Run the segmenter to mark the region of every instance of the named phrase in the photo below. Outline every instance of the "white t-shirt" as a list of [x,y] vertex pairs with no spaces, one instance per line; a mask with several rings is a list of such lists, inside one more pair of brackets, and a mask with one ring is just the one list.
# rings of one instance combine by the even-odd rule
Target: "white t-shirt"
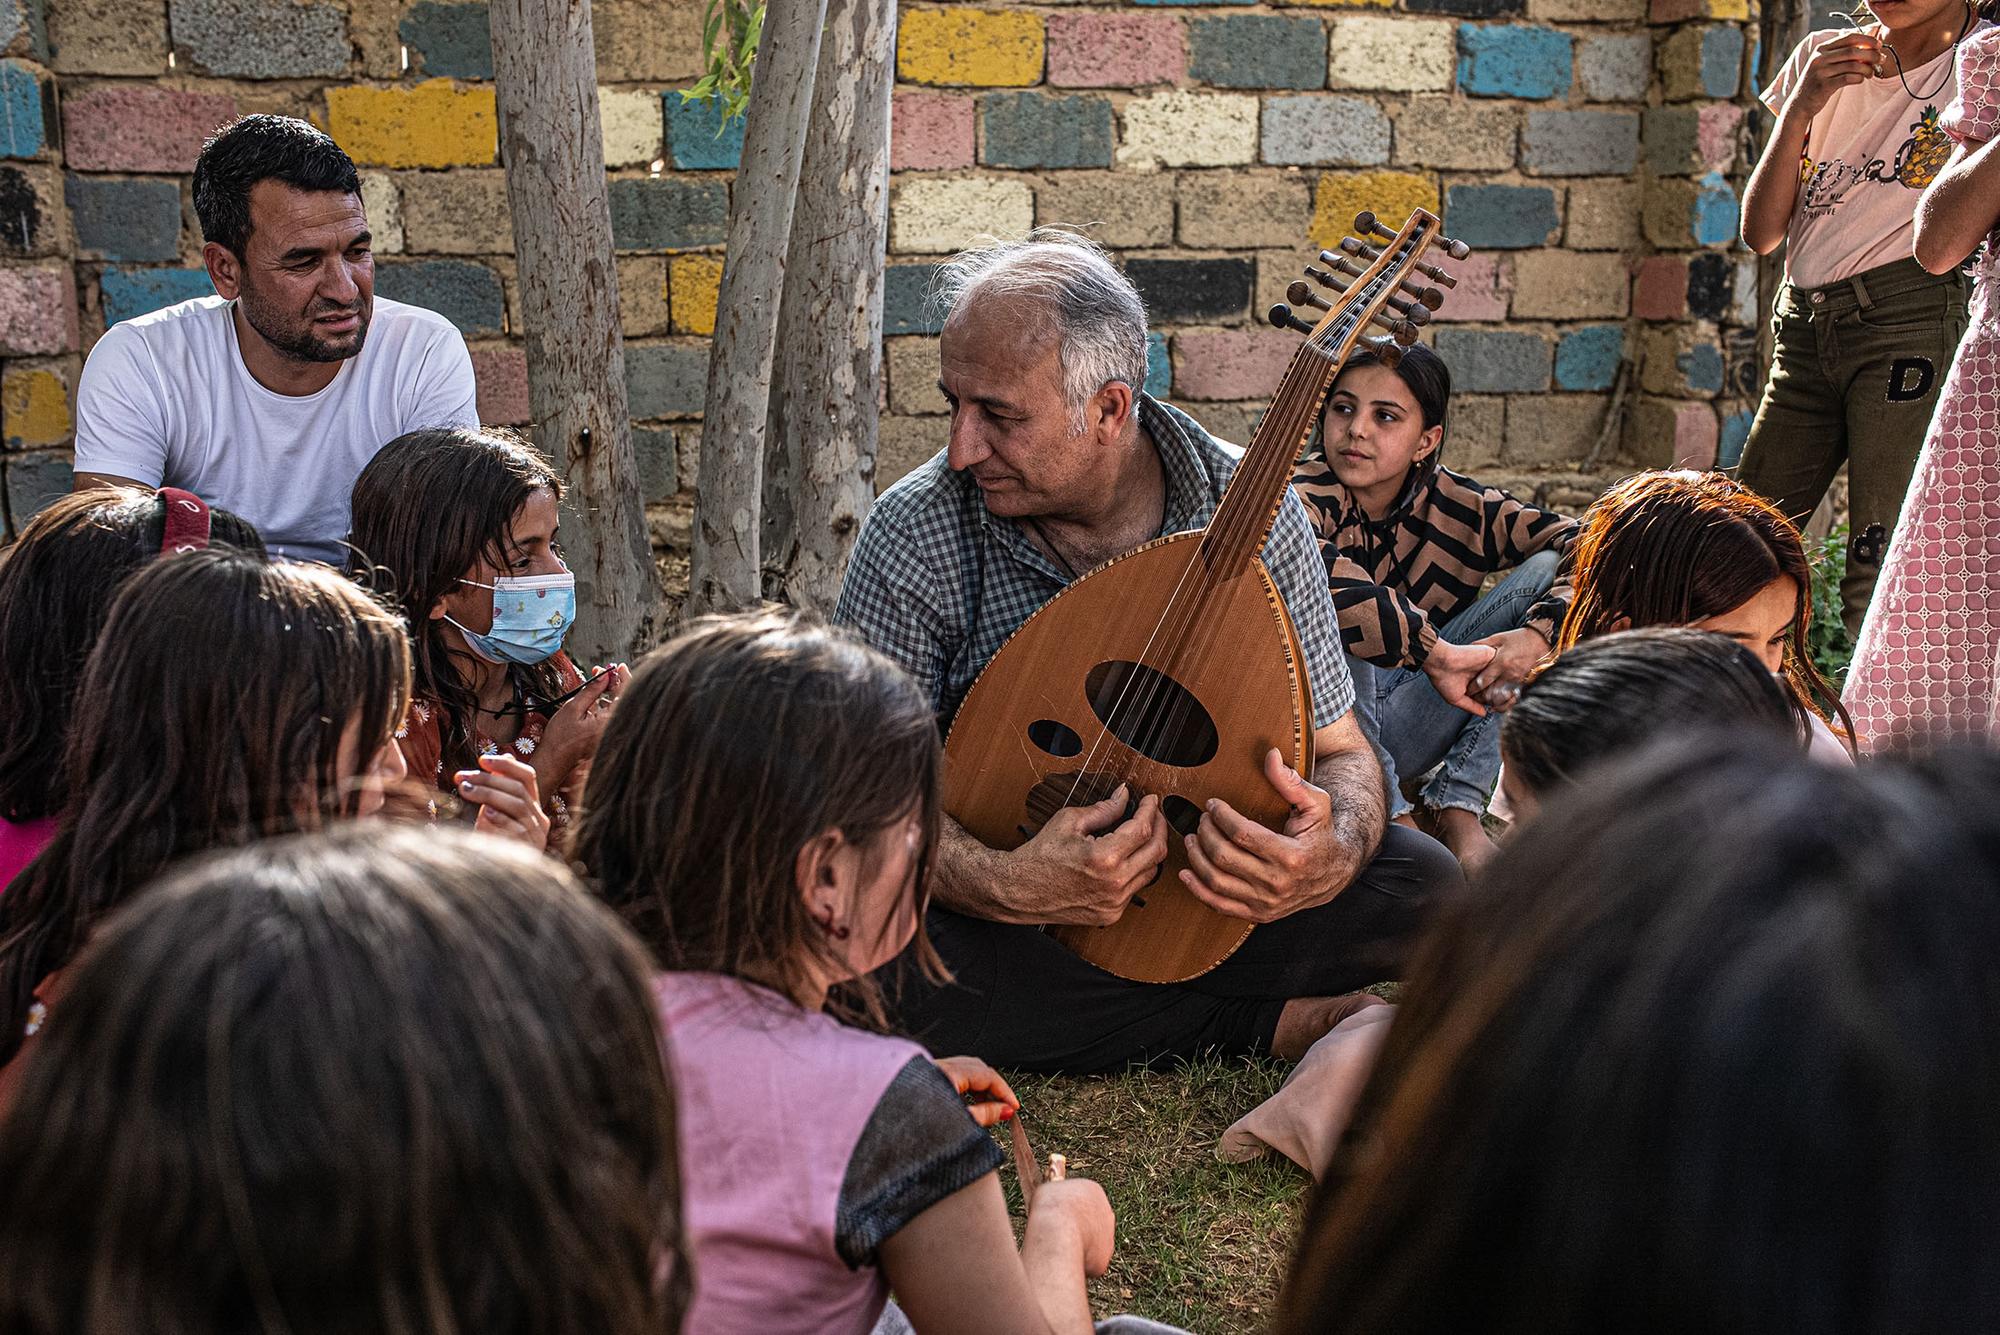
[[360,471],[388,440],[422,427],[477,426],[476,386],[468,351],[454,325],[433,311],[376,297],[362,352],[342,363],[329,385],[311,396],[287,396],[267,389],[248,372],[238,347],[231,303],[213,295],[188,301],[112,326],[93,347],[78,386],[75,468],[158,486],[179,486],[256,524],[274,555],[339,564],[344,558],[351,489]]
[[[1955,145],[1938,121],[1956,95],[1955,51],[1948,50],[1920,68],[1897,74],[1894,58],[1885,52],[1886,75],[1837,89],[1811,123],[1800,169],[1802,185],[1788,231],[1786,270],[1791,283],[1801,287],[1819,287],[1914,255],[1914,210],[1922,192],[1947,162]],[[1797,47],[1761,98],[1775,114],[1781,111],[1815,53],[1852,30],[1825,30],[1809,34]],[[1909,90],[1930,95],[1913,99]]]

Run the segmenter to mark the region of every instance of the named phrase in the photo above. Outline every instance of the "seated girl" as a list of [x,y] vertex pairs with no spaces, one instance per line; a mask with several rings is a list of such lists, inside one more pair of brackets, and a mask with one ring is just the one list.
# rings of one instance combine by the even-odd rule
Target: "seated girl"
[[[575,579],[563,561],[557,538],[562,485],[544,455],[509,433],[442,427],[408,433],[388,443],[361,472],[352,495],[352,560],[356,578],[404,615],[412,643],[414,699],[406,730],[397,734],[411,775],[465,802],[449,804],[490,829],[541,847],[567,829],[599,736],[628,674],[622,665],[584,678],[561,647],[576,614]],[[528,795],[498,790],[480,772],[484,756],[515,757],[531,771]]]
[[643,949],[551,860],[495,841],[417,829],[374,829],[278,840],[199,862],[161,881],[102,931],[71,972],[63,1024],[53,1028],[0,1131],[0,1330],[212,1335],[224,1331],[666,1335],[679,1329],[687,1271],[680,1257],[674,1120]]
[[212,511],[191,493],[172,488],[156,493],[116,487],[61,497],[32,519],[0,563],[0,718],[9,722],[0,740],[0,887],[4,887],[54,836],[66,791],[60,768],[79,679],[118,586],[130,575],[164,554],[221,543],[262,556],[265,548],[256,528],[228,511]]
[[[1419,344],[1407,349],[1394,370],[1366,351],[1353,355],[1338,378],[1293,482],[1318,530],[1356,689],[1357,708],[1386,773],[1393,820],[1414,824],[1402,782],[1436,769],[1419,794],[1439,836],[1470,870],[1493,852],[1481,821],[1499,774],[1498,723],[1480,697],[1519,682],[1548,654],[1567,608],[1568,588],[1561,575],[1577,522],[1442,467],[1451,372],[1434,352]],[[1496,587],[1481,597],[1484,581],[1504,572]]]
[[920,937],[926,874],[938,834],[940,742],[925,695],[886,658],[842,633],[770,614],[701,620],[642,664],[603,737],[571,854],[668,968],[656,981],[681,1106],[686,1233],[696,1282],[688,1329],[708,1335],[866,1335],[883,1311],[890,1288],[919,1335],[965,1330],[1072,1334],[1091,1330],[1084,1278],[1107,1268],[1113,1247],[1113,1215],[1101,1189],[1082,1179],[1046,1182],[1035,1192],[1018,1252],[996,1172],[1002,1155],[960,1098],[975,1090],[985,1122],[1011,1117],[1017,1102],[1005,1083],[976,1060],[933,1063],[917,1044],[883,1035],[884,1002],[871,973]]
[[409,701],[409,652],[400,622],[338,573],[317,565],[277,564],[220,546],[154,562],[129,579],[117,594],[79,684],[63,767],[65,794],[55,838],[0,896],[0,1108],[32,1035],[62,1026],[63,973],[99,924],[138,894],[166,865],[193,853],[373,813],[406,771],[392,737]]
[[[1852,727],[1834,689],[1816,669],[1809,650],[1811,570],[1798,529],[1774,506],[1722,474],[1676,470],[1641,473],[1611,488],[1587,512],[1574,548],[1574,597],[1559,636],[1559,651],[1610,631],[1653,626],[1682,626],[1715,632],[1737,641],[1758,657],[1786,690],[1801,733],[1815,758],[1850,761]],[[1828,720],[1839,720],[1843,734],[1836,734]]]

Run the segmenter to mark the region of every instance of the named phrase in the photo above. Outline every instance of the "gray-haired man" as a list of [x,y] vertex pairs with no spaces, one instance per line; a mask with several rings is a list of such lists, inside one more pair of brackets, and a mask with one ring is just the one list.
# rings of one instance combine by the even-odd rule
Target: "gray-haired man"
[[[1301,777],[1273,759],[1266,776],[1294,809],[1283,832],[1270,831],[1222,806],[1205,814],[1187,846],[1198,895],[1218,911],[1263,924],[1225,964],[1187,984],[1135,984],[1096,970],[1037,929],[1048,923],[1108,924],[1154,876],[1173,833],[1151,797],[1127,820],[1122,797],[1061,812],[1018,850],[990,849],[948,819],[933,881],[929,933],[957,980],[939,989],[904,979],[903,1020],[936,1050],[971,1052],[1012,1068],[1084,1072],[1212,1050],[1295,1056],[1368,999],[1352,990],[1396,975],[1429,903],[1462,883],[1455,859],[1428,837],[1385,822],[1383,777],[1357,720],[1322,561],[1300,502],[1288,493],[1264,556],[1304,646],[1315,707],[1315,773]],[[1025,619],[1079,575],[1155,537],[1207,525],[1234,461],[1192,418],[1143,394],[1146,329],[1143,303],[1101,250],[1067,233],[1038,233],[1028,241],[967,253],[946,266],[940,385],[953,411],[948,448],[889,489],[874,508],[858,540],[835,615],[916,675],[948,724],[978,672]]]

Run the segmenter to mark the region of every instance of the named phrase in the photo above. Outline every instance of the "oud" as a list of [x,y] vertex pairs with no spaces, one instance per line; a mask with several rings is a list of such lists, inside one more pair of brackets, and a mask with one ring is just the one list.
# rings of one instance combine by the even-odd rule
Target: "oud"
[[[1021,626],[978,676],[957,715],[946,742],[945,806],[954,819],[991,848],[1018,848],[1061,808],[1099,802],[1126,783],[1131,801],[1156,793],[1170,827],[1189,835],[1211,797],[1276,830],[1290,811],[1263,775],[1263,759],[1274,746],[1294,769],[1310,778],[1313,766],[1311,690],[1298,637],[1261,555],[1295,467],[1332,383],[1357,345],[1371,348],[1392,366],[1436,308],[1453,279],[1423,257],[1434,244],[1463,259],[1467,248],[1440,236],[1438,218],[1419,210],[1396,232],[1361,213],[1352,236],[1305,273],[1336,295],[1329,301],[1302,280],[1289,288],[1290,302],[1320,312],[1314,324],[1277,305],[1270,320],[1306,334],[1207,527],[1154,540],[1076,579]],[[1185,981],[1220,964],[1248,937],[1253,925],[1212,911],[1179,882],[1185,851],[1171,838],[1167,860],[1116,923],[1102,927],[1054,926],[1046,929],[1084,959],[1124,978],[1155,982]],[[1370,323],[1388,330],[1387,336],[1368,336]]]

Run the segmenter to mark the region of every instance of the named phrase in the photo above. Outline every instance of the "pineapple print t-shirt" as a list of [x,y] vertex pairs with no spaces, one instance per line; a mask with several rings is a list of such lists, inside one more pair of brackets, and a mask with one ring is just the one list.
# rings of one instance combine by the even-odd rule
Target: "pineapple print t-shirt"
[[[1893,58],[1887,57],[1886,75],[1836,90],[1811,123],[1800,166],[1801,188],[1788,233],[1786,276],[1798,287],[1817,287],[1913,256],[1915,207],[1921,194],[1950,158],[1955,143],[1939,123],[1941,113],[1956,98],[1955,53],[1949,50],[1919,68],[1906,70],[1899,80]],[[1761,99],[1775,113],[1781,111],[1817,50],[1851,30],[1813,32],[1799,44]]]

